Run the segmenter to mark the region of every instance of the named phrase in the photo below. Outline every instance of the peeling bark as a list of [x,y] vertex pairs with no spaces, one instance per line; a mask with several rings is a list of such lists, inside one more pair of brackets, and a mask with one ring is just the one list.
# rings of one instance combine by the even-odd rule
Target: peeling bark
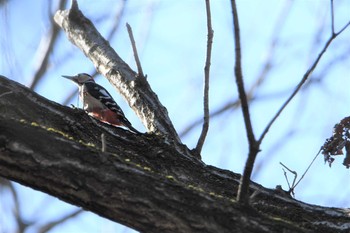
[[[155,134],[137,135],[123,129],[110,126],[96,121],[85,114],[82,110],[65,107],[44,98],[15,82],[0,76],[0,172],[1,176],[52,195],[65,201],[142,232],[348,232],[350,219],[348,209],[321,207],[300,202],[285,195],[282,191],[270,190],[252,182],[249,193],[256,193],[250,201],[251,208],[238,205],[235,200],[240,175],[206,165],[201,161],[178,150],[163,137]],[[103,132],[106,136],[107,152],[102,152],[100,136]]]

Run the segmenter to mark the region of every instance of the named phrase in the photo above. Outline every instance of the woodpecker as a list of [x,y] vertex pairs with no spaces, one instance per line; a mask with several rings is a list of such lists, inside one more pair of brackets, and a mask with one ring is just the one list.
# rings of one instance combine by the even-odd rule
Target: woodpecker
[[95,82],[93,78],[89,74],[81,73],[74,76],[61,75],[66,78],[74,82],[78,86],[79,90],[79,97],[83,104],[83,109],[91,116],[105,123],[115,126],[122,126],[127,127],[131,131],[138,134],[141,133],[135,129],[127,119],[119,106],[114,100],[107,90],[103,87]]

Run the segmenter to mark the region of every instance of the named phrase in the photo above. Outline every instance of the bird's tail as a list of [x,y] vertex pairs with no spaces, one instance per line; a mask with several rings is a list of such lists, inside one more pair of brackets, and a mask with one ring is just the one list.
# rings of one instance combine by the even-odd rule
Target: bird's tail
[[141,132],[134,128],[130,122],[124,117],[123,121],[124,119],[124,122],[123,123],[125,127],[126,127],[131,131],[134,133],[139,134],[141,134]]

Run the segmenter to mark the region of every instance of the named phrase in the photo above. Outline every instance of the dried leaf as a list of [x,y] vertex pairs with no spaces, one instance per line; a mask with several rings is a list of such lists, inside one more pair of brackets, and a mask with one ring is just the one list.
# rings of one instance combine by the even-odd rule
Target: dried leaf
[[349,168],[350,166],[350,117],[346,117],[339,122],[341,123],[336,124],[333,128],[333,135],[325,141],[325,142],[321,148],[324,159],[326,163],[327,161],[330,167],[331,165],[335,159],[331,156],[342,155],[343,155],[343,148],[345,147],[346,152],[346,156],[344,160],[343,165]]

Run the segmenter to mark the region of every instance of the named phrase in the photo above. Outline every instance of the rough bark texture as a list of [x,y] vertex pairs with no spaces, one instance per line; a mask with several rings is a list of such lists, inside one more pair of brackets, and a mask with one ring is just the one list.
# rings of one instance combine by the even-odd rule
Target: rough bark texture
[[[68,108],[52,102],[40,96],[21,85],[0,76],[0,175],[46,193],[142,232],[342,232],[348,232],[350,218],[348,209],[328,208],[306,204],[292,199],[281,192],[266,189],[252,182],[250,192],[257,194],[250,200],[252,209],[238,205],[235,200],[240,175],[207,165],[192,156],[180,153],[171,143],[161,136],[148,134],[137,135],[123,129],[109,126],[91,119],[82,110]],[[107,152],[101,152],[101,133],[106,135]]]

